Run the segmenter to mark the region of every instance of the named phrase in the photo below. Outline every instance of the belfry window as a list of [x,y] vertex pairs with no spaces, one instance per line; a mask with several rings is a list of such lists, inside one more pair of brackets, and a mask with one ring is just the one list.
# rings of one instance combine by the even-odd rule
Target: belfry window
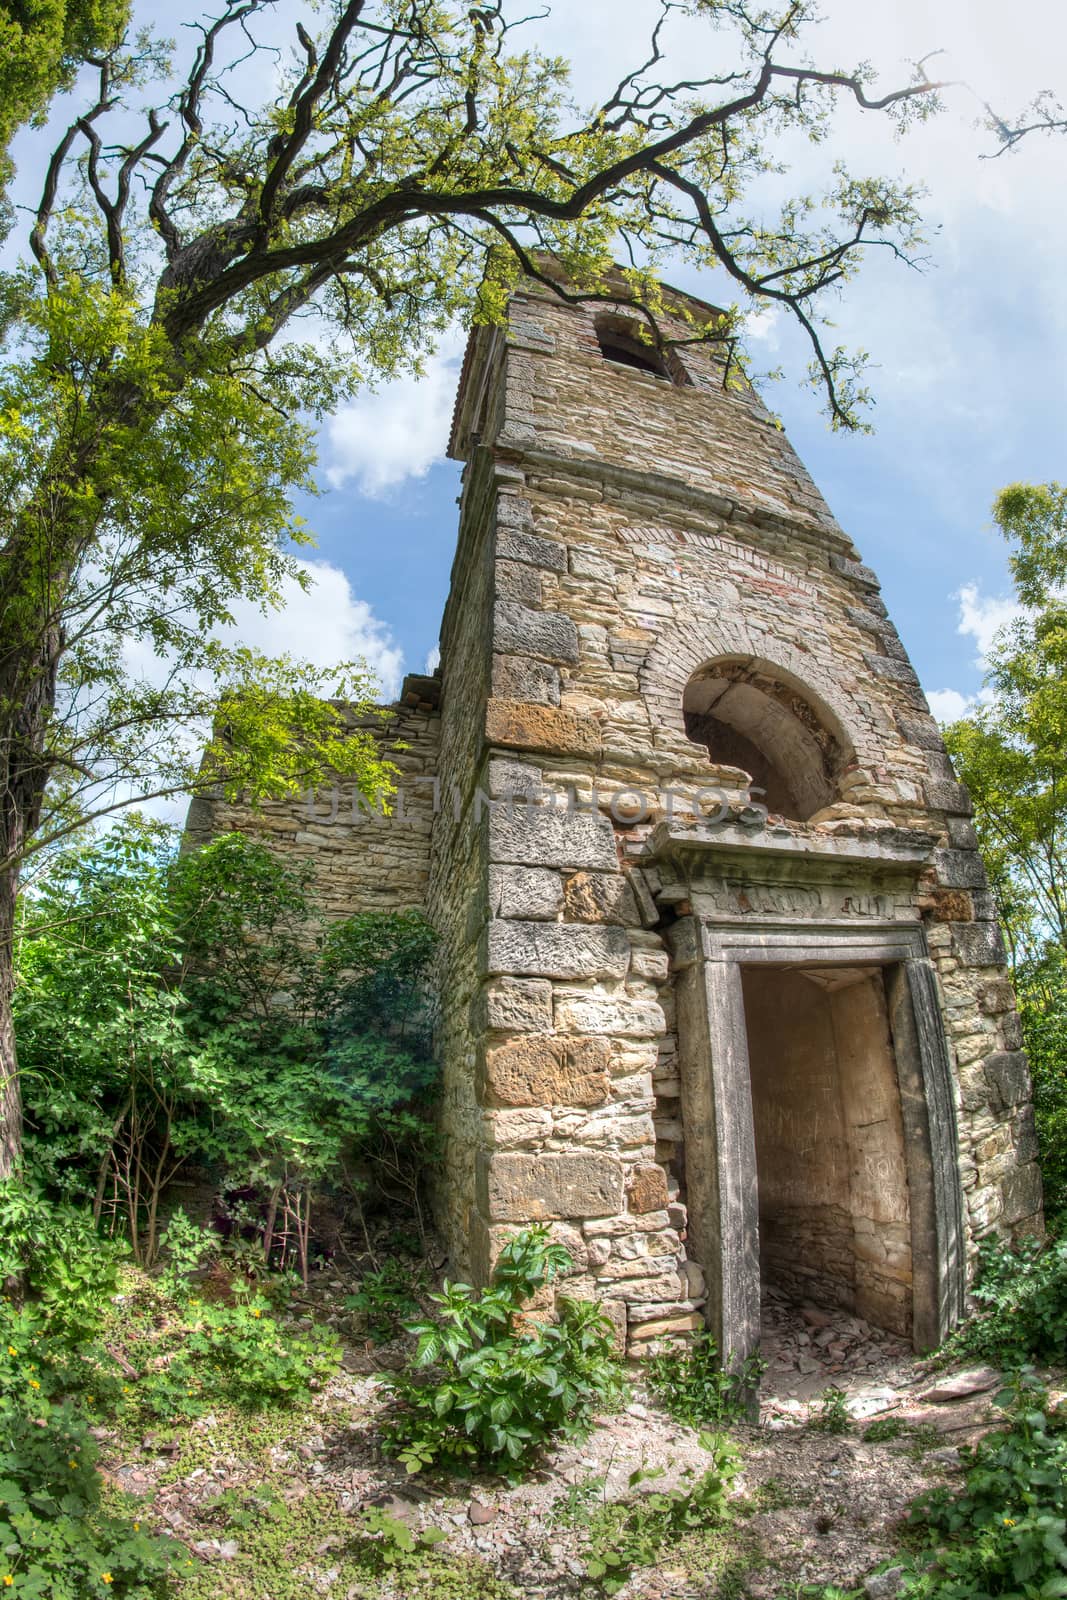
[[846,758],[842,742],[829,725],[829,716],[821,716],[798,689],[790,686],[749,662],[724,661],[704,666],[690,678],[682,698],[687,738],[706,747],[714,765],[738,768],[747,773],[753,788],[764,791],[759,797],[772,813],[794,821],[805,821],[837,798],[837,779]]
[[595,331],[602,355],[608,361],[646,372],[672,382],[672,374],[661,352],[640,337],[636,324],[620,317],[601,317],[596,320]]

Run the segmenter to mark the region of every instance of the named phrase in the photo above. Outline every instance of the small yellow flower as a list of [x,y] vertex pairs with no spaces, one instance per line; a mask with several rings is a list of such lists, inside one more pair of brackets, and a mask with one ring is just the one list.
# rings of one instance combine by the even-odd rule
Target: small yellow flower
[[140,1532],[140,1523],[135,1520],[132,1525],[135,1532]]
[[[15,1358],[19,1352],[14,1346],[8,1345],[8,1355]],[[13,1582],[13,1578],[9,1581]],[[8,1581],[6,1578],[4,1582]]]
[[1014,1527],[1016,1523],[1015,1519],[1007,1517],[1006,1516],[1003,1520],[1005,1526]]
[[5,1574],[3,1580],[4,1585],[9,1587],[13,1585],[15,1580],[12,1574]]
[[78,1464],[75,1459],[68,1460],[68,1468],[72,1470],[76,1470]]
[[114,1581],[111,1572],[105,1572],[101,1574],[101,1581],[106,1584],[110,1584]]
[[39,1381],[35,1379],[29,1379],[29,1386],[35,1389],[35,1390],[40,1389],[41,1386]]

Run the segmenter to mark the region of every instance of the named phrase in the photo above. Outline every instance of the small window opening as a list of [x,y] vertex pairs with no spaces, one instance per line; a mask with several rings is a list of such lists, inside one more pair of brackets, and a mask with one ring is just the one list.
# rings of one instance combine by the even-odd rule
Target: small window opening
[[633,325],[616,318],[597,319],[595,327],[600,350],[605,359],[670,380],[672,376],[661,353],[639,337]]

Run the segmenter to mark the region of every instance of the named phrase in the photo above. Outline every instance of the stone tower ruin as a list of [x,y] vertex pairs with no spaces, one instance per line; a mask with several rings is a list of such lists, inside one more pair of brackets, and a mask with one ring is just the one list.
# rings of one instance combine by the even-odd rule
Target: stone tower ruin
[[[440,933],[439,999],[445,1152],[439,1207],[453,1268],[485,1277],[504,1237],[530,1220],[549,1220],[575,1260],[565,1293],[602,1299],[631,1355],[658,1338],[707,1326],[735,1362],[758,1345],[761,1280],[815,1303],[845,1307],[928,1348],[961,1316],[975,1239],[1040,1227],[1040,1187],[1027,1071],[998,928],[962,789],[877,587],[780,430],[750,388],[726,387],[714,346],[677,347],[662,361],[640,338],[624,306],[570,304],[530,281],[514,293],[507,328],[476,328],[466,354],[449,452],[465,464],[458,544],[435,677],[410,679],[381,734],[403,772],[396,815],[375,820],[336,796],[248,815],[219,801],[195,807],[194,831],[247,826],[315,862],[332,910],[423,905]],[[669,294],[668,305],[711,316],[697,301]]]

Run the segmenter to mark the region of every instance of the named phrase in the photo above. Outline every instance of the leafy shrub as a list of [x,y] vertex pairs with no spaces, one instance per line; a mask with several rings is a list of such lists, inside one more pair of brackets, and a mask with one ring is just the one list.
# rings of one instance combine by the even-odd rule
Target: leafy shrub
[[1067,1432],[1053,1428],[1046,1397],[1030,1371],[1024,1371],[995,1400],[1006,1410],[1009,1426],[973,1447],[960,1449],[966,1476],[959,1491],[939,1488],[917,1500],[908,1515],[912,1526],[923,1534],[923,1547],[905,1563],[906,1581],[903,1593],[910,1600],[964,1600],[1003,1596],[1018,1600],[1044,1600],[1067,1593]]
[[714,1338],[708,1333],[698,1333],[683,1351],[666,1351],[647,1362],[645,1375],[648,1387],[675,1420],[690,1427],[722,1424],[744,1415],[752,1395],[757,1389],[766,1364],[757,1356],[749,1357],[738,1374],[723,1370]]
[[19,1284],[19,1296],[35,1308],[51,1340],[68,1351],[95,1338],[106,1314],[109,1296],[114,1294],[121,1252],[112,1241],[103,1238],[86,1210],[67,1203],[52,1204],[32,1186],[16,1178],[0,1184],[0,1282]]
[[816,1416],[812,1418],[810,1425],[817,1430],[839,1436],[852,1430],[853,1420],[847,1406],[847,1397],[839,1387],[829,1386],[820,1398],[819,1410]]
[[1067,1226],[1067,954],[1058,950],[1019,973],[1019,996],[1025,1043],[1032,1077],[1046,1216],[1051,1222]]
[[0,1573],[6,1594],[50,1600],[81,1600],[104,1594],[144,1600],[167,1592],[167,1572],[186,1553],[172,1540],[150,1535],[135,1518],[135,1508],[122,1497],[121,1509],[105,1508],[101,1498],[101,1479],[95,1465],[96,1446],[85,1420],[77,1415],[69,1402],[55,1406],[37,1397],[31,1405],[4,1404],[0,1442]]
[[946,1345],[949,1353],[980,1357],[1006,1367],[1037,1361],[1059,1361],[1067,1347],[1067,1237],[1047,1244],[1026,1238],[1012,1248],[998,1241],[983,1242],[973,1295],[981,1308],[980,1314],[963,1325]]
[[386,1343],[396,1337],[405,1321],[418,1315],[421,1308],[416,1293],[411,1270],[395,1259],[388,1259],[382,1267],[363,1276],[357,1291],[344,1299],[345,1308],[356,1313],[362,1330],[376,1344]]
[[[741,1466],[737,1449],[726,1436],[703,1433],[699,1441],[712,1455],[714,1464],[698,1477],[692,1468],[684,1470],[680,1487],[643,1494],[635,1500],[607,1503],[591,1517],[586,1573],[604,1594],[613,1595],[625,1586],[637,1567],[655,1565],[664,1547],[691,1533],[725,1522],[728,1513],[727,1492]],[[630,1488],[662,1475],[664,1469],[639,1469],[628,1476]]]
[[514,1236],[502,1250],[488,1289],[479,1292],[464,1284],[445,1284],[442,1294],[431,1296],[438,1309],[436,1320],[410,1326],[419,1341],[413,1364],[388,1380],[399,1404],[385,1431],[385,1446],[413,1473],[432,1466],[482,1466],[516,1472],[528,1467],[543,1448],[559,1439],[581,1437],[589,1430],[595,1410],[622,1393],[620,1370],[612,1351],[610,1324],[594,1304],[560,1300],[557,1323],[527,1327],[522,1319],[523,1304],[570,1263],[566,1250],[550,1241],[547,1228],[536,1226]]
[[97,1216],[126,1234],[139,1265],[152,1266],[157,1253],[161,1195],[179,1162],[193,1160],[218,1172],[230,1188],[254,1187],[265,1197],[260,1254],[307,1273],[315,1188],[346,1181],[357,1204],[374,1192],[414,1213],[421,1231],[420,1180],[434,1143],[429,1112],[438,1079],[429,1044],[432,1020],[425,977],[435,938],[420,914],[367,914],[329,925],[311,896],[309,871],[282,863],[263,846],[241,835],[222,836],[200,850],[177,856],[165,830],[131,821],[57,858],[47,879],[22,901],[15,1025],[30,1125],[26,1159],[50,1191],[93,1203]]
[[127,1378],[122,1408],[146,1419],[166,1421],[196,1416],[221,1403],[252,1410],[301,1404],[338,1369],[341,1349],[333,1333],[320,1327],[299,1329],[279,1319],[271,1302],[262,1293],[239,1293],[235,1303],[205,1300],[159,1281],[134,1280],[122,1309],[119,1333],[136,1374]]
[[77,1600],[106,1593],[143,1599],[164,1592],[166,1573],[179,1546],[144,1532],[124,1496],[105,1506],[96,1464],[97,1447],[79,1401],[91,1381],[94,1388],[121,1387],[113,1381],[114,1361],[97,1341],[112,1310],[109,1298],[117,1285],[116,1249],[98,1234],[89,1215],[67,1204],[51,1206],[29,1187],[14,1181],[0,1186],[0,1276],[17,1285],[20,1300],[0,1299],[0,1580],[5,1594]]

